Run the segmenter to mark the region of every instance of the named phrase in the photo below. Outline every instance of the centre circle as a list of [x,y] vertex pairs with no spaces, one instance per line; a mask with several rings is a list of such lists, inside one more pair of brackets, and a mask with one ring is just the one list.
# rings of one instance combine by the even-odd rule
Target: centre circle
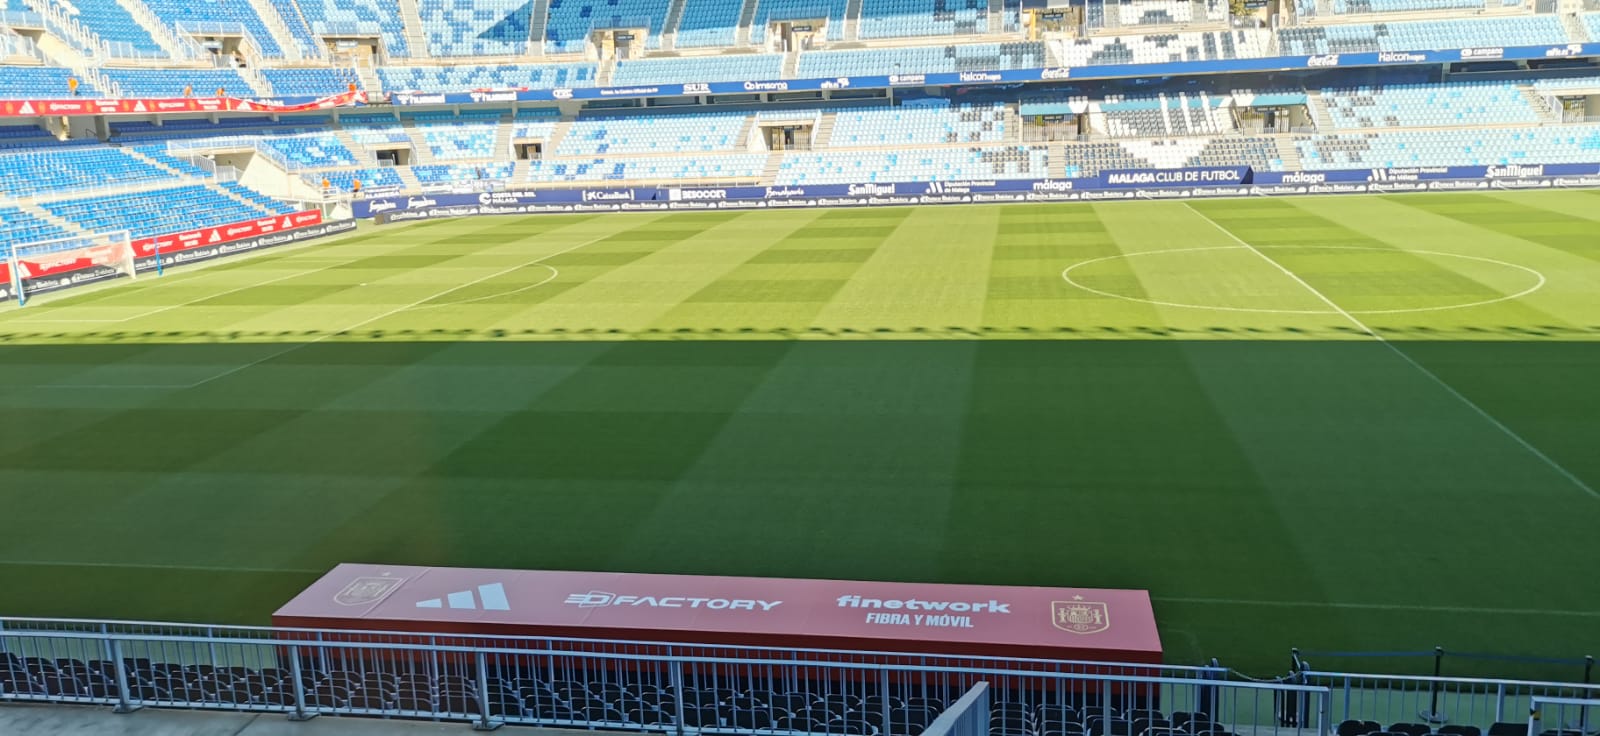
[[[1099,296],[1160,306],[1221,311],[1274,314],[1381,315],[1449,310],[1480,306],[1517,299],[1537,291],[1545,285],[1546,277],[1536,269],[1496,259],[1452,253],[1363,246],[1312,245],[1241,246],[1240,245],[1146,251],[1113,255],[1080,262],[1064,269],[1061,276],[1069,285]],[[1169,257],[1195,258],[1197,254],[1226,252],[1247,254],[1256,258],[1273,250],[1374,252],[1402,256],[1463,260],[1480,272],[1497,274],[1494,281],[1511,281],[1495,296],[1487,298],[1468,297],[1446,303],[1388,308],[1375,305],[1348,308],[1340,301],[1338,292],[1326,295],[1339,309],[1326,304],[1283,308],[1200,303],[1192,298],[1165,299],[1159,294],[1141,295],[1118,292],[1115,288],[1085,284],[1094,266],[1121,260]],[[1237,274],[1222,269],[1211,273],[1185,273],[1189,277],[1218,282]],[[1362,294],[1368,301],[1378,301],[1389,295],[1396,301],[1419,296],[1416,292],[1408,294]],[[1309,301],[1320,302],[1322,297],[1310,292],[1304,283],[1295,283],[1293,288]],[[1262,264],[1274,270],[1275,276],[1296,281],[1304,275],[1290,276],[1281,272],[1276,264]],[[1420,271],[1414,274],[1387,275],[1393,280],[1405,281],[1404,276],[1427,277],[1428,273]],[[1370,284],[1381,284],[1381,269],[1364,281]],[[1126,275],[1116,274],[1123,282],[1131,279]]]

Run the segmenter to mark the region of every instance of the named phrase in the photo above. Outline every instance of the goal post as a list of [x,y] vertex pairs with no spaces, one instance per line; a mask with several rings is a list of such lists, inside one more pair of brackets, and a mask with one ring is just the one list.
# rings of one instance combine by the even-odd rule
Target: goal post
[[8,259],[11,287],[19,306],[25,306],[33,294],[77,283],[86,283],[119,277],[136,278],[136,257],[129,231],[121,230],[23,243],[12,247]]

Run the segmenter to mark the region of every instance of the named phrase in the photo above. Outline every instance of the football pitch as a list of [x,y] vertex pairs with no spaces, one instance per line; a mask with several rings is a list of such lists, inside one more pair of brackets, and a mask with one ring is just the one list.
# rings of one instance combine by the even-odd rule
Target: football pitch
[[[490,217],[395,226],[0,309],[0,614],[266,624],[270,612],[337,562],[349,562],[1149,588],[1171,662],[1221,661],[1261,675],[1286,670],[1289,649],[1386,652],[1444,648],[1556,658],[1600,652],[1600,191],[1560,191],[1213,201]],[[1575,679],[1582,668],[1550,664],[1514,673]]]

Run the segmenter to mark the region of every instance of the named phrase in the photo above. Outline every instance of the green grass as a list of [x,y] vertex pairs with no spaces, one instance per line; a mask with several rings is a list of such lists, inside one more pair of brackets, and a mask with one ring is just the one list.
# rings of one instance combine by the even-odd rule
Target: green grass
[[[1221,661],[1258,674],[1283,670],[1291,645],[1312,650],[1460,650],[1561,657],[1600,651],[1600,419],[1600,195],[1589,191],[1109,204],[483,218],[374,229],[336,240],[0,310],[0,607],[6,614],[256,623],[338,561],[1150,588],[1172,662]],[[1578,671],[1553,665],[1517,673],[1572,678]]]

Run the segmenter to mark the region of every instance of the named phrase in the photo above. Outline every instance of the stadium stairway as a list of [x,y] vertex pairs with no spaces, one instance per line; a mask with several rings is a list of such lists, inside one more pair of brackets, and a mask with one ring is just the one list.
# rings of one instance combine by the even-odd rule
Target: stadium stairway
[[764,185],[770,185],[775,182],[781,171],[781,167],[785,156],[784,152],[778,151],[773,151],[769,155],[762,172],[760,181]]
[[1312,89],[1306,91],[1306,108],[1317,130],[1322,131],[1331,131],[1337,128],[1335,123],[1320,90]]
[[1047,144],[1047,171],[1046,178],[1055,179],[1062,179],[1067,178],[1066,165],[1066,143],[1062,141],[1053,141]]
[[548,156],[558,149],[560,144],[566,135],[570,130],[573,124],[571,120],[564,119],[557,122],[554,126],[548,138],[542,148]]
[[356,140],[350,133],[350,132],[342,127],[333,127],[331,132],[338,141],[355,155],[360,161],[372,157],[367,148]]
[[1565,31],[1572,40],[1578,42],[1589,42],[1593,40],[1579,15],[1575,12],[1561,12],[1560,18]]
[[754,21],[759,0],[744,0],[740,14],[735,39],[735,46],[744,47],[751,45],[751,25]]
[[147,31],[151,37],[167,54],[171,59],[188,60],[199,58],[200,48],[194,41],[180,37],[175,30],[166,24],[141,0],[117,0],[129,13],[137,23]]
[[660,45],[661,51],[675,51],[677,34],[686,0],[670,0],[663,24]]
[[412,58],[427,58],[432,56],[427,39],[423,31],[423,26],[417,6],[416,0],[397,0],[398,13],[402,21],[406,43]]
[[799,49],[791,49],[785,55],[781,73],[784,78],[795,78],[797,75],[797,70],[800,52]]
[[145,164],[163,171],[179,179],[186,184],[199,183],[201,180],[191,174],[179,170],[167,164],[145,155],[132,146],[125,146],[118,149],[124,154]]
[[1283,162],[1285,171],[1298,171],[1302,169],[1302,163],[1298,148],[1295,144],[1292,136],[1274,136],[1274,143],[1278,158]]
[[309,58],[321,58],[308,56],[308,52],[314,53],[316,49],[306,49],[289,29],[284,18],[269,0],[249,0],[250,5],[260,18],[278,45],[284,52],[286,60],[293,62],[305,61]]
[[824,112],[820,117],[814,131],[815,141],[812,148],[824,148],[831,145],[832,135],[836,122],[836,112]]
[[71,235],[86,234],[90,232],[75,222],[59,216],[49,211],[28,199],[9,200],[8,204],[36,218],[43,220],[64,230]]
[[998,34],[1004,32],[1004,24],[1005,18],[1004,9],[1004,0],[988,0],[987,27],[987,32],[991,34]]
[[596,72],[596,82],[597,86],[606,87],[611,86],[618,60],[613,56],[602,60],[597,67]]
[[418,179],[413,171],[411,166],[402,166],[393,168],[401,180],[406,191],[421,191],[422,187],[421,183]]
[[496,154],[496,160],[516,160],[512,146],[514,113],[508,111],[501,116],[496,132],[493,150]]
[[1552,109],[1544,96],[1540,94],[1529,84],[1518,85],[1519,90],[1539,118],[1541,122],[1549,124],[1560,124],[1561,116],[1559,112]]
[[422,129],[417,126],[414,119],[407,118],[401,120],[401,126],[410,140],[413,151],[413,165],[430,165],[439,163],[434,155],[432,146],[428,142]]
[[550,0],[534,0],[533,8],[529,22],[530,30],[530,42],[528,46],[529,53],[533,56],[540,57],[545,56],[544,40],[548,24]]
[[859,20],[862,14],[863,0],[848,0],[844,17],[843,40],[848,41],[854,41],[859,40]]

